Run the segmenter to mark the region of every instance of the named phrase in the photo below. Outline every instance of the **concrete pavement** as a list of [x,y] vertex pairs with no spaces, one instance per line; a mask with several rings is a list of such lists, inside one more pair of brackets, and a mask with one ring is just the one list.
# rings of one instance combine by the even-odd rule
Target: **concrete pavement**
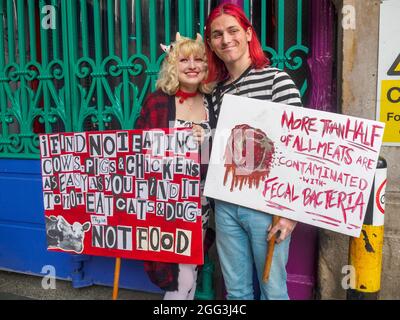
[[[56,280],[56,289],[44,289],[42,286],[42,277],[28,275],[0,270],[0,300],[28,300],[32,299],[39,300],[111,300],[113,288],[104,286],[95,285],[83,288],[73,288],[71,281]],[[162,299],[162,294],[157,294],[123,289],[119,289],[118,300],[153,300]]]

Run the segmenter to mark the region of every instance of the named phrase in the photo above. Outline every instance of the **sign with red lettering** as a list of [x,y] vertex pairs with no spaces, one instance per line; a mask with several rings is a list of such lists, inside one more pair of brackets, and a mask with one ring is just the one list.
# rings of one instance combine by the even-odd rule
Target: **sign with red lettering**
[[205,188],[205,195],[272,214],[281,216],[345,234],[358,237],[360,233],[368,203],[382,140],[385,124],[380,122],[259,100],[229,95],[225,95],[223,101],[215,134]]
[[127,130],[95,132],[44,134],[39,136],[47,242],[49,250],[62,251],[74,253],[180,263],[203,264],[200,194],[200,170],[198,146],[194,140],[190,129],[155,129],[153,130]]

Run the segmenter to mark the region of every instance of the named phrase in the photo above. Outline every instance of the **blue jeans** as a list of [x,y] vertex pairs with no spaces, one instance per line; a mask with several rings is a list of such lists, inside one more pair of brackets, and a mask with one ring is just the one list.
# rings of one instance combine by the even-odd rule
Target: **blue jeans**
[[253,264],[255,265],[260,286],[261,300],[289,300],[286,282],[287,278],[286,267],[288,257],[290,238],[289,237],[279,244],[275,245],[269,279],[265,285],[262,280],[267,248],[267,230],[272,221],[272,216],[262,212],[218,200],[215,201],[216,244],[225,284],[227,291],[227,299],[231,300],[235,299],[254,300],[253,281]]

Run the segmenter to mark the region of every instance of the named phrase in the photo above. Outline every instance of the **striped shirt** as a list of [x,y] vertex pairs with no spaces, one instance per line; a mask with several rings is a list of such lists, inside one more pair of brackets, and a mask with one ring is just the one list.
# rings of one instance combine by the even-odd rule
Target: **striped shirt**
[[217,118],[219,113],[222,101],[222,97],[226,94],[229,94],[270,101],[280,103],[296,106],[302,106],[300,94],[293,81],[287,73],[276,68],[272,67],[266,67],[262,69],[256,69],[249,67],[240,77],[233,82],[228,84],[220,83],[215,88],[212,93],[211,102]]

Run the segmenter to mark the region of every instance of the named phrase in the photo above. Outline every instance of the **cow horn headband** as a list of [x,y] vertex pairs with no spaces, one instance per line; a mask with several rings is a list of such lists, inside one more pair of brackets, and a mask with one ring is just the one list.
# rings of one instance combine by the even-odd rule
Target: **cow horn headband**
[[[168,55],[169,55],[174,46],[172,45],[174,44],[168,45],[167,45],[160,43],[160,46],[163,51]],[[175,42],[177,42],[183,39],[182,38],[179,32],[176,33]],[[201,35],[198,33],[197,32],[196,38],[196,42],[201,42],[203,40]]]

